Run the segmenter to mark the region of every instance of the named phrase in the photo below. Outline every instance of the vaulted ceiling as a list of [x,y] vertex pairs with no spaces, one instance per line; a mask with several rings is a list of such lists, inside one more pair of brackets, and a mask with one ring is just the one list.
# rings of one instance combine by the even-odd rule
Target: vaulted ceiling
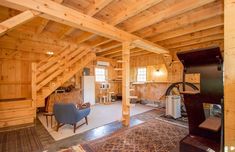
[[[172,53],[179,51],[183,51],[213,46],[219,46],[223,51],[223,23],[223,0],[54,0],[56,2],[80,12],[86,14],[116,27],[122,30],[135,35],[164,47]],[[30,51],[43,54],[48,50],[58,51],[63,43],[86,44],[96,48],[96,55],[106,57],[117,59],[121,57],[121,43],[118,41],[104,37],[72,27],[50,20],[39,17],[37,17],[19,26],[0,38],[0,42],[1,48],[24,50],[23,47],[28,46]],[[20,13],[19,11],[0,6],[0,22],[5,20]],[[131,51],[131,56],[135,56],[152,53],[139,48],[133,48]],[[24,42],[22,38],[28,37],[36,40],[31,43]],[[40,45],[34,45],[35,41],[39,41],[40,38]]]

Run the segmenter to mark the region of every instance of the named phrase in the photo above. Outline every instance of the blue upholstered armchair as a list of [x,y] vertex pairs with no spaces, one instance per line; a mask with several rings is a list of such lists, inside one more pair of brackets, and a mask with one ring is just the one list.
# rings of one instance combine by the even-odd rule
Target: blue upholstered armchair
[[[59,128],[65,124],[70,124],[74,126],[74,134],[76,130],[76,129],[82,125],[86,123],[87,125],[88,123],[87,116],[89,115],[90,111],[90,107],[87,107],[83,109],[77,109],[75,105],[72,103],[55,103],[53,109],[55,116],[55,118],[57,122],[57,132]],[[76,126],[76,123],[81,120],[83,119],[84,117],[86,122],[78,126]]]

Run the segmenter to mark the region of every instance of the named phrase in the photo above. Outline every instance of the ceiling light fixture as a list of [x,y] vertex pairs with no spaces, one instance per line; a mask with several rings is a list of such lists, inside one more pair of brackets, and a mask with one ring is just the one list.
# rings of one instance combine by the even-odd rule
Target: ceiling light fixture
[[51,51],[49,51],[45,53],[48,55],[53,55],[55,53]]

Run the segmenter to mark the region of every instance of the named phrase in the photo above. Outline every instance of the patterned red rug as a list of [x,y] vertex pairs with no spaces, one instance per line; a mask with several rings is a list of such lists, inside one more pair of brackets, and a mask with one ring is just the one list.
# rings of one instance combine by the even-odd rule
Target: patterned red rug
[[119,152],[127,151],[134,152],[168,152],[175,148],[181,139],[188,134],[187,128],[182,127],[164,122],[159,120],[155,120],[153,121],[149,121],[131,128],[125,128],[114,133],[108,136],[88,142],[84,144],[71,147],[68,149],[62,151],[65,152],[71,152],[75,151],[80,152],[114,152],[112,151]]

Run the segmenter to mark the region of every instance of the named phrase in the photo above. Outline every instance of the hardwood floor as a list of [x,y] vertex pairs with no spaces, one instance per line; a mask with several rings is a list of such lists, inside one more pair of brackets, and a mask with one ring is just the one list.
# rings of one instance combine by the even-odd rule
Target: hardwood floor
[[29,128],[24,128],[16,130],[3,132],[0,133],[0,151],[3,152],[19,152],[17,151],[24,152],[43,151],[43,146],[36,131],[35,127],[27,127]]
[[[0,151],[9,152],[14,152],[19,151],[26,152],[30,152],[46,150],[50,152],[51,151],[55,151],[69,147],[75,145],[96,139],[106,136],[114,132],[123,128],[122,123],[118,121],[113,122],[103,126],[84,132],[83,133],[74,135],[74,136],[57,141],[54,140],[43,126],[39,120],[36,120],[36,124],[35,127],[22,128],[17,130],[10,131],[0,132]],[[164,109],[155,109],[157,110],[153,110],[133,116],[131,119],[130,127],[140,124],[146,121],[149,121],[161,116],[163,113],[164,115]]]
[[55,143],[55,141],[47,131],[38,119],[36,119],[36,124],[35,126],[38,137],[43,146],[44,149],[48,149],[50,146],[50,145]]

